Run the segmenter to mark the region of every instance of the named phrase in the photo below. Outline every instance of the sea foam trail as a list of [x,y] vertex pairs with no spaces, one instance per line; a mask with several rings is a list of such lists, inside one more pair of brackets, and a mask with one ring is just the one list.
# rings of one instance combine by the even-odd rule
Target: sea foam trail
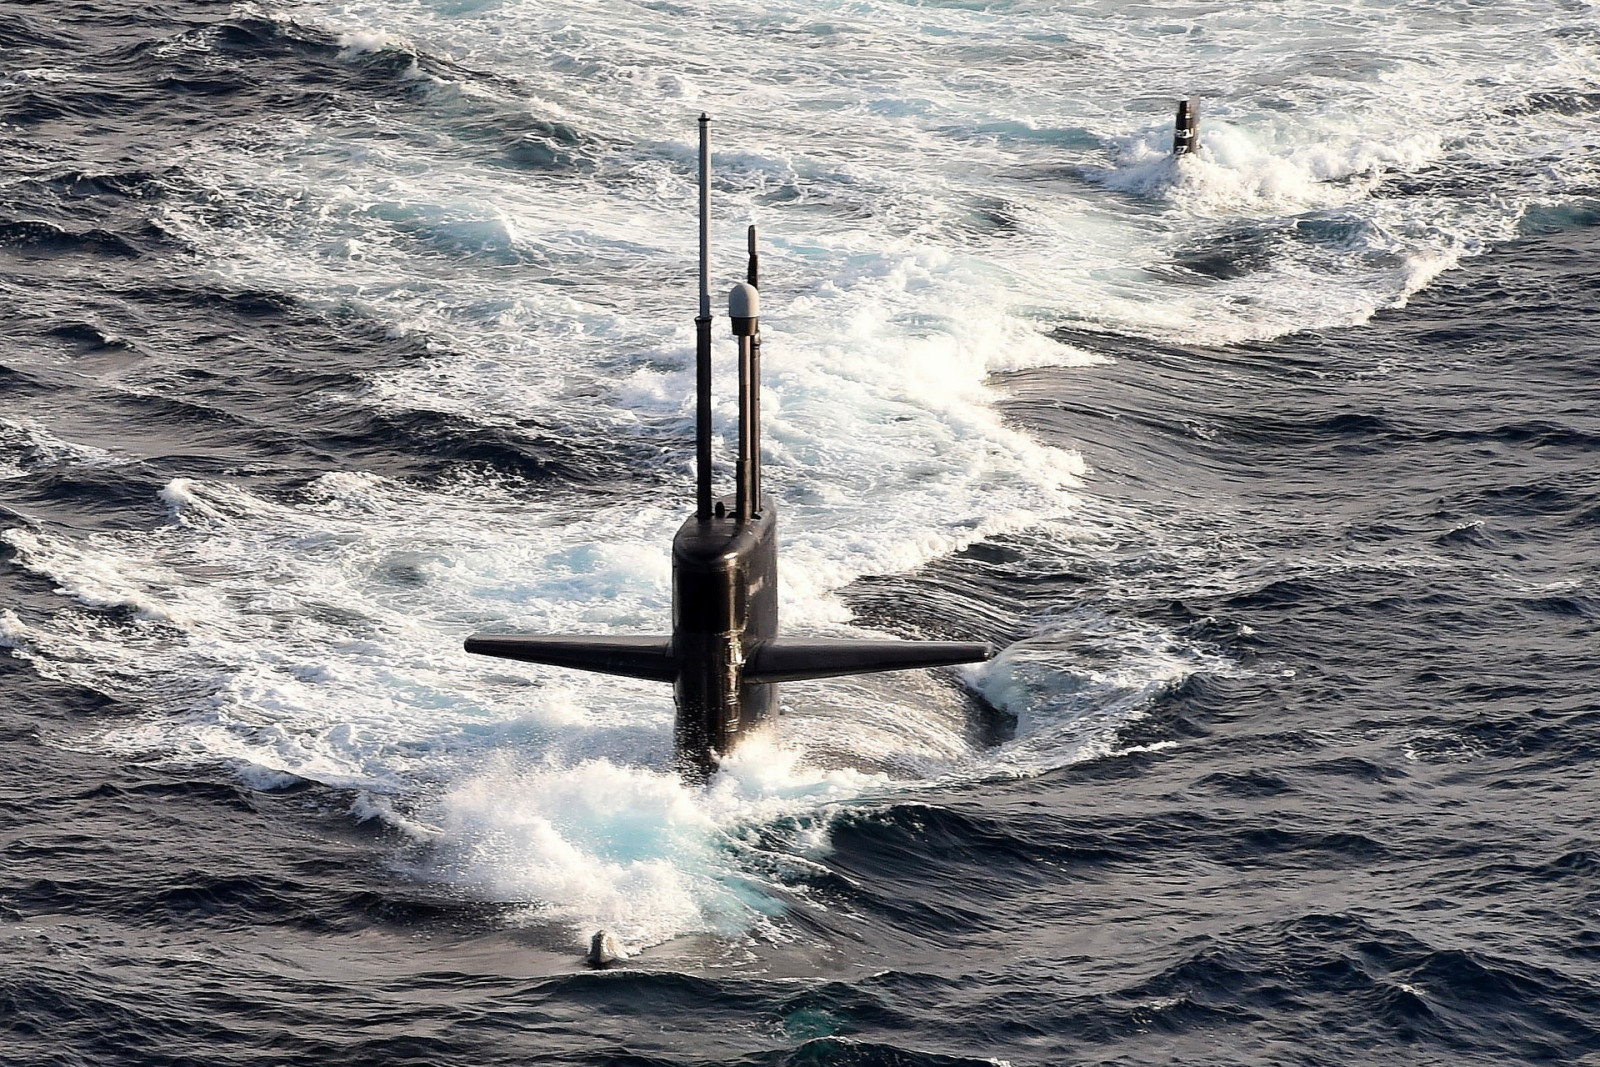
[[[78,742],[148,760],[231,764],[248,784],[266,790],[305,780],[350,793],[354,818],[379,818],[414,838],[431,858],[406,870],[508,901],[537,901],[528,918],[584,926],[604,922],[637,946],[693,930],[763,928],[786,895],[772,855],[739,844],[749,829],[783,815],[806,826],[802,850],[820,843],[831,808],[937,777],[992,774],[962,725],[967,710],[957,692],[935,686],[897,686],[827,695],[833,716],[800,715],[742,753],[706,794],[680,783],[670,768],[671,705],[665,687],[473,659],[458,649],[463,632],[507,615],[540,630],[660,631],[666,622],[666,552],[660,537],[677,523],[676,513],[630,504],[547,522],[538,541],[530,539],[525,510],[492,486],[428,495],[375,476],[340,473],[321,476],[291,503],[272,502],[218,483],[177,480],[160,491],[170,521],[153,532],[102,535],[83,543],[46,532],[12,529],[4,535],[22,566],[48,580],[77,606],[39,622],[6,619],[6,644],[32,658],[40,671],[152,709],[151,717]],[[55,463],[82,462],[79,451],[63,447]],[[870,769],[837,764],[842,750]]]
[[[519,33],[503,33],[507,13],[440,12],[423,5],[352,3],[325,8],[329,28],[398,27],[412,47],[452,56],[471,68],[515,73],[527,107],[641,148],[661,143],[655,116],[712,108],[738,139],[723,146],[733,182],[750,184],[776,233],[792,218],[802,239],[842,227],[877,241],[899,233],[945,244],[981,242],[988,262],[1010,274],[1006,298],[1014,307],[1031,301],[1111,328],[1218,343],[1354,322],[1402,301],[1437,271],[1513,233],[1526,206],[1595,176],[1580,106],[1597,81],[1582,12],[1553,4],[1365,18],[1362,5],[1252,4],[1226,10],[1179,4],[1167,22],[1115,7],[989,12],[880,3],[822,18],[805,4],[783,4],[746,19],[555,6],[508,12]],[[1162,268],[1193,244],[1218,239],[1217,223],[1304,218],[1307,225],[1245,278],[1174,281]],[[1202,95],[1207,150],[1186,175],[1158,165],[1170,141],[1170,100]],[[740,63],[700,65],[683,56],[738,54]],[[1396,195],[1396,176],[1421,175],[1425,181]]]

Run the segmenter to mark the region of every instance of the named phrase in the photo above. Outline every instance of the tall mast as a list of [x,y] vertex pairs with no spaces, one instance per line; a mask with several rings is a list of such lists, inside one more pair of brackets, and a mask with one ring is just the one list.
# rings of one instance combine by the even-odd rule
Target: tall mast
[[[749,432],[751,441],[751,465],[750,474],[752,506],[758,513],[761,509],[761,338],[758,319],[752,331],[751,342],[751,370],[752,394],[750,402],[751,424]],[[748,256],[747,283],[759,289],[759,264],[756,227],[752,224],[748,229]]]
[[699,306],[697,319],[696,378],[697,403],[696,412],[696,516],[703,522],[712,517],[712,384],[710,274],[710,120],[704,112],[699,119],[699,210],[700,214],[699,283]]
[[740,418],[736,467],[736,515],[738,523],[748,523],[759,508],[759,322],[759,300],[757,287],[747,282],[736,285],[729,294],[729,313],[733,332],[737,340],[739,356],[739,376],[738,389]]

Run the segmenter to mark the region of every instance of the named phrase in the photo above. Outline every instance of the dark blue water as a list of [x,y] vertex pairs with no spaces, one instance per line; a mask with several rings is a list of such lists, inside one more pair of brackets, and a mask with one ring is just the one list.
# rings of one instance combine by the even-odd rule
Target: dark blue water
[[[28,562],[13,536],[0,557],[8,656],[0,659],[0,1061],[8,1065],[457,1064],[1573,1064],[1600,1055],[1600,777],[1600,214],[1551,210],[1371,323],[1225,347],[1187,346],[1064,325],[1055,336],[1110,361],[998,375],[1004,418],[1042,442],[1079,450],[1091,466],[1093,545],[1043,544],[1037,530],[997,534],[908,574],[857,580],[843,595],[864,622],[1018,640],[1045,614],[1084,679],[1117,668],[1131,635],[1160,633],[1209,658],[1122,719],[1082,759],[1043,773],[918,788],[830,811],[830,846],[775,878],[782,937],[678,936],[607,972],[580,968],[567,929],[530,920],[521,904],[407,874],[418,845],[381,820],[351,818],[353,790],[305,779],[261,789],[225,761],[139,759],[88,739],[149,717],[200,677],[102,666],[85,685],[71,656],[162,641],[162,623],[93,596]],[[393,91],[394,71],[339,62],[336,42],[219,4],[95,5],[55,2],[0,9],[0,51],[12,69],[69,54],[85,73],[71,82],[8,81],[0,92],[6,197],[0,221],[0,516],[6,529],[76,543],[157,533],[168,520],[158,494],[175,479],[206,478],[286,502],[327,472],[370,471],[423,489],[471,476],[508,479],[529,495],[649,493],[673,475],[648,442],[585,440],[559,425],[496,425],[429,410],[305,409],[306,398],[364,388],[376,369],[425,357],[418,341],[285,293],[229,284],[159,222],[164,199],[204,197],[166,158],[189,140],[251,116],[302,115]],[[746,845],[787,856],[805,819],[751,824]],[[48,622],[83,643],[35,649],[27,635]],[[1256,269],[1224,248],[1211,274]],[[203,52],[162,46],[204,32]]]

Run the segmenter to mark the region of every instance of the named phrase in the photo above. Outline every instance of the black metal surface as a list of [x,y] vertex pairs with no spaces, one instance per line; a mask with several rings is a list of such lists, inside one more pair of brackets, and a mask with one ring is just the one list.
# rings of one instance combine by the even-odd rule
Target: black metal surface
[[712,417],[711,316],[706,315],[696,318],[697,342],[696,369],[697,399],[696,414],[696,516],[701,519],[710,519],[713,502],[712,475]]
[[1199,107],[1197,101],[1183,100],[1178,103],[1175,121],[1173,151],[1175,155],[1189,154],[1198,150],[1200,146],[1199,131]]
[[920,641],[776,638],[755,647],[746,659],[745,680],[770,683],[955,665],[986,660],[994,655],[994,648],[986,642],[928,642]]
[[712,506],[712,353],[710,287],[710,119],[704,112],[699,119],[699,218],[698,313],[696,319],[696,514],[702,520],[710,518]]
[[756,482],[759,477],[759,459],[756,450],[755,431],[758,415],[755,407],[760,385],[752,380],[756,372],[754,366],[755,356],[754,333],[737,336],[739,355],[739,403],[740,419],[736,465],[735,514],[740,522],[750,522],[756,507]]
[[744,662],[753,645],[777,635],[777,510],[769,499],[754,520],[743,524],[730,515],[705,522],[692,519],[681,527],[673,542],[674,615],[673,645],[680,667],[675,688],[677,703],[675,748],[680,767],[688,774],[706,775],[714,768],[716,755],[729,751],[742,733],[768,719],[776,707],[774,687],[746,680]]
[[679,673],[672,649],[672,639],[667,636],[610,636],[474,635],[465,641],[466,652],[656,681],[673,681]]

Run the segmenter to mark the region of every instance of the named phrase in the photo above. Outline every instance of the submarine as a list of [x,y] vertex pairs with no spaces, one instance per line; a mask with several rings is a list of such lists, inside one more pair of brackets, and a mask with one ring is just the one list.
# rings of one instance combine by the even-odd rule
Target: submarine
[[672,633],[660,636],[475,634],[464,641],[468,653],[670,683],[675,695],[674,763],[685,780],[705,781],[742,738],[778,715],[777,686],[780,682],[963,664],[991,659],[995,650],[988,642],[827,639],[779,636],[778,599],[778,508],[762,491],[760,448],[760,397],[759,260],[756,229],[749,226],[746,278],[728,294],[728,316],[738,351],[738,425],[733,494],[716,494],[713,487],[710,166],[710,117],[699,117],[699,306],[696,324],[696,509],[677,532],[672,544]]

